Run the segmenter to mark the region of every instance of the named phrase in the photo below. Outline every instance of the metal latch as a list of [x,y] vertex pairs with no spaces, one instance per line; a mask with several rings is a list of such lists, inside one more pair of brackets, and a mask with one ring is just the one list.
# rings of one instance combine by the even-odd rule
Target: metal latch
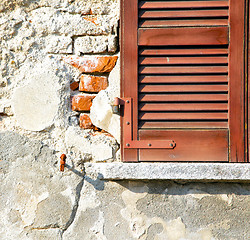
[[124,106],[123,123],[123,147],[127,149],[150,149],[148,148],[155,149],[174,149],[176,145],[176,144],[174,140],[141,140],[133,139],[133,133],[132,135],[133,127],[133,122],[132,107],[133,105],[132,98],[116,98],[114,99],[113,112],[117,114],[121,111],[120,110],[119,106],[122,105]]
[[112,107],[112,110],[114,114],[119,114],[120,112],[120,107],[119,109],[120,103],[120,101],[118,97],[117,96],[114,100]]

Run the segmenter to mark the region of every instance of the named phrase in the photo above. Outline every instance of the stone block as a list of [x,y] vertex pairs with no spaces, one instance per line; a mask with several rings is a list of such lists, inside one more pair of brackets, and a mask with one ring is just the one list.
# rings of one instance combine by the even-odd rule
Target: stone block
[[80,122],[79,120],[80,126],[81,128],[85,129],[89,129],[93,128],[93,126],[92,122],[90,118],[87,114],[81,114],[80,117]]
[[110,36],[91,36],[77,37],[75,40],[74,45],[74,49],[76,54],[79,55],[82,53],[84,54],[89,53],[98,53],[111,52],[115,52],[117,49],[117,44],[116,37],[112,35]]
[[92,131],[83,131],[79,128],[69,127],[66,132],[65,135],[65,142],[68,149],[70,149],[79,156],[83,156],[81,157],[86,160],[85,156],[87,155],[85,154],[90,154],[93,162],[107,161],[113,161],[115,156],[115,154],[118,149],[118,145],[114,138],[107,136],[104,134],[95,134],[94,135]]
[[48,53],[72,53],[73,49],[72,43],[72,39],[71,37],[67,37],[59,36],[61,37],[55,36],[51,36],[47,38],[46,41],[47,48],[46,49]]
[[79,82],[74,82],[76,81],[72,82],[70,85],[70,89],[73,91],[76,90],[79,86]]
[[72,110],[75,111],[90,111],[90,107],[92,106],[92,101],[95,97],[95,95],[86,94],[84,95],[77,95],[73,96],[72,101]]
[[65,56],[67,57],[63,57],[64,62],[65,62],[77,68],[80,72],[85,73],[107,73],[111,72],[115,65],[117,61],[118,56],[98,56],[100,57],[94,56],[86,56],[82,57],[74,56]]
[[109,98],[107,90],[104,90],[97,94],[97,95],[93,102],[90,113],[90,117],[94,125],[106,131],[112,135],[119,143],[120,141],[120,117],[112,112],[112,106],[111,108],[112,100]]
[[90,171],[94,171],[100,173],[101,179],[124,180],[160,180],[199,181],[244,181],[250,181],[250,166],[248,163],[244,164],[240,163],[236,164],[226,163],[156,163],[158,164],[152,163],[109,163],[107,164],[85,164],[85,168],[87,176]]
[[59,11],[55,9],[51,8],[39,8],[31,12],[28,19],[32,28],[36,31],[37,35],[44,36],[55,34],[71,36],[88,35],[109,35],[112,31],[115,25],[117,25],[117,18],[115,14],[111,17],[106,15],[99,15],[92,17],[85,18],[80,14],[71,14],[68,12]]
[[108,82],[107,77],[92,76],[86,75],[82,75],[80,79],[80,83],[79,88],[80,91],[91,92],[100,92],[101,90],[105,90],[108,86]]

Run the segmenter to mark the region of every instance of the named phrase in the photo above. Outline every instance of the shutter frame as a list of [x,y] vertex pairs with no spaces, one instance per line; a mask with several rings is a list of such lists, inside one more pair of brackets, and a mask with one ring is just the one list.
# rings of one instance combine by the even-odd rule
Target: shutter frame
[[[133,118],[131,122],[133,122],[132,136],[137,139],[137,131],[134,130],[137,129],[137,120],[138,118],[136,108],[137,110],[137,105],[138,93],[137,89],[139,84],[133,79],[137,79],[138,70],[133,64],[138,62],[138,47],[137,43],[138,35],[137,37],[138,15],[138,1],[125,0],[121,0],[121,43],[120,41],[121,49],[121,97],[125,97],[127,96],[133,98]],[[121,137],[122,135],[121,144],[121,154],[123,159],[128,162],[138,162],[138,149],[124,149],[124,141],[123,136],[125,135],[124,131],[123,124],[121,124]],[[121,123],[125,122],[123,116],[121,116]],[[129,9],[129,15],[127,10]],[[120,110],[123,110],[122,106]]]
[[247,161],[245,154],[245,87],[245,36],[246,28],[245,30],[246,8],[246,1],[242,0],[229,0],[230,11],[229,18],[229,22],[231,30],[230,33],[229,61],[229,104],[229,118],[230,140],[229,139],[230,147],[230,162],[243,162]]
[[[124,98],[131,97],[133,100],[133,116],[131,120],[133,125],[132,132],[132,136],[133,140],[144,140],[142,130],[139,130],[140,125],[138,125],[139,95],[139,82],[144,81],[145,80],[140,79],[138,71],[140,36],[143,29],[139,29],[138,1],[130,0],[122,0],[121,3],[121,64],[121,97]],[[244,50],[244,46],[242,43],[240,48],[235,55],[230,53],[229,57],[234,55],[233,61],[229,60],[229,71],[235,68],[235,63],[240,64],[237,73],[234,73],[240,81],[240,88],[235,91],[237,84],[239,84],[239,80],[229,83],[229,124],[230,134],[226,134],[226,130],[220,130],[223,135],[221,142],[224,149],[226,146],[225,137],[223,136],[229,135],[228,139],[230,148],[230,153],[229,157],[224,155],[223,159],[207,159],[203,161],[213,161],[246,162],[245,154],[246,150],[245,137],[245,101]],[[140,157],[142,151],[147,152],[147,149],[140,150],[140,148],[130,149],[126,149],[123,136],[125,136],[124,120],[122,115],[121,119],[122,131],[121,147],[122,153],[122,160],[126,162],[148,161]],[[230,16],[229,21],[232,26],[235,24],[234,18],[241,15],[241,19],[244,23],[245,16],[245,12],[243,5],[247,2],[244,0],[237,1],[233,0],[229,0],[229,6],[234,5],[233,9],[229,7],[230,11],[234,11]],[[244,25],[240,23],[240,28],[237,28],[238,32],[237,34],[230,34],[230,47],[232,43],[233,45],[229,51],[235,51],[234,48],[239,40],[240,36],[244,35],[246,30]],[[239,118],[233,118],[235,111],[238,113]],[[240,3],[241,6],[240,10],[234,6]],[[156,161],[160,159],[155,158],[150,160],[151,161]],[[193,161],[187,158],[188,160],[183,159],[180,161]],[[157,157],[157,149],[154,149],[152,152],[154,151]],[[218,124],[218,126],[225,126],[222,124]],[[123,112],[123,105],[120,110]],[[236,60],[241,57],[241,61]],[[209,132],[213,132],[211,127]],[[175,161],[173,159],[166,161]],[[237,130],[237,126],[241,128]],[[226,27],[222,26],[221,29]],[[180,26],[175,29],[181,28]],[[235,101],[237,98],[237,104]],[[244,14],[242,15],[243,10]]]

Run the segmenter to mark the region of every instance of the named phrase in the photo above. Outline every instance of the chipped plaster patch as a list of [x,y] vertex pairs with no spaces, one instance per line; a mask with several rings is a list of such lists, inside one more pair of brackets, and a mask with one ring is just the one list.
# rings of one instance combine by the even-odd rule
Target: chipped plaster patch
[[125,190],[122,194],[122,198],[126,206],[126,207],[121,210],[121,214],[129,223],[131,234],[134,238],[142,240],[146,240],[149,227],[152,225],[157,223],[162,225],[163,229],[161,233],[156,234],[154,240],[211,240],[215,240],[212,236],[210,228],[206,229],[200,229],[196,232],[190,232],[186,227],[181,218],[174,219],[167,222],[161,218],[156,216],[152,218],[149,217],[141,211],[137,210],[137,204],[138,200],[142,199],[147,196],[148,192],[148,187],[144,184],[139,183],[135,182],[129,182],[129,190]]
[[94,236],[99,240],[107,240],[106,236],[104,234],[104,225],[105,223],[104,214],[103,212],[99,210],[99,216],[97,221],[95,222],[93,227],[91,227],[89,231],[91,232],[93,236]]

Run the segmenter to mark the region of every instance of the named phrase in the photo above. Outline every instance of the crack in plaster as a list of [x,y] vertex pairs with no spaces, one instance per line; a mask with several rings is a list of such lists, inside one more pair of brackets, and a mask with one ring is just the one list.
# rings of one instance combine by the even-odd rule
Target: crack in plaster
[[[75,204],[74,204],[71,215],[68,221],[65,226],[62,230],[61,234],[61,238],[63,239],[63,235],[66,230],[67,232],[67,230],[71,225],[74,222],[79,205],[79,203],[81,196],[81,191],[83,187],[84,183],[84,173],[82,176],[82,179],[78,185],[77,184],[76,191]],[[85,172],[84,170],[83,172]]]

